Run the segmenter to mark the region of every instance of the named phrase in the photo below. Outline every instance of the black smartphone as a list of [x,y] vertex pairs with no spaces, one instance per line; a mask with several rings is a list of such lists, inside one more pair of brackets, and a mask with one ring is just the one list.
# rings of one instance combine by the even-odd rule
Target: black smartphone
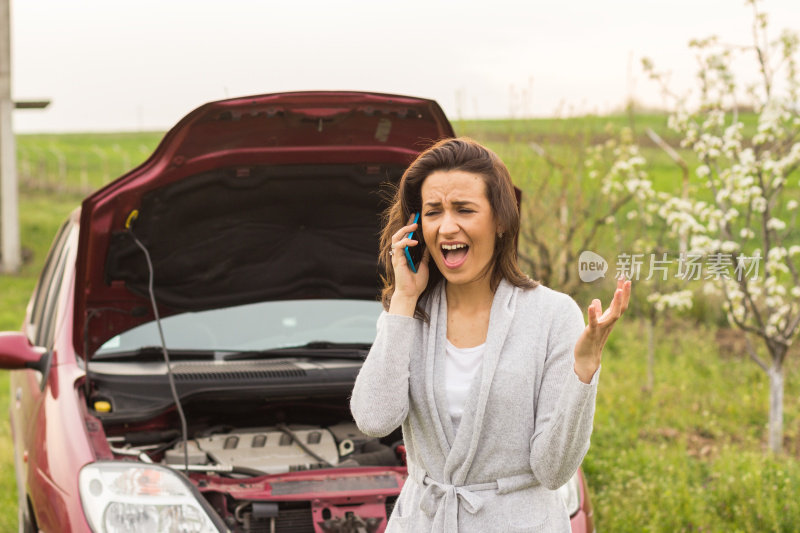
[[[417,267],[420,263],[422,259],[424,248],[424,241],[421,233],[420,212],[416,212],[412,223],[418,224],[417,229],[408,234],[408,238],[417,240],[418,244],[412,247],[406,246],[404,249],[405,255],[409,266],[415,274],[417,271]],[[419,236],[414,237],[415,233]]]

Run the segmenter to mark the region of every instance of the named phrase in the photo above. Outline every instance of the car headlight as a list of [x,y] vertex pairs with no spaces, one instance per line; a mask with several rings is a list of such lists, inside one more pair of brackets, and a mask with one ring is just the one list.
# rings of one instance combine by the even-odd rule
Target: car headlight
[[187,533],[216,533],[227,530],[220,524],[215,524],[209,513],[210,508],[191,484],[175,472],[162,466],[129,462],[97,462],[85,465],[79,473],[79,489],[83,508],[91,529],[97,533],[140,533],[150,532]]
[[576,472],[565,485],[561,486],[558,491],[564,502],[570,517],[579,511],[581,502],[580,499],[580,477],[577,471]]

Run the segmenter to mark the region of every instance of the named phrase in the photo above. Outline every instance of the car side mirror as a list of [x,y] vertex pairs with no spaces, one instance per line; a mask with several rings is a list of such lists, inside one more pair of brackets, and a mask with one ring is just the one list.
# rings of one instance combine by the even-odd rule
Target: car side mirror
[[33,346],[28,339],[26,335],[20,332],[2,332],[0,335],[0,369],[10,370],[27,369],[34,369],[44,373],[47,366],[47,360],[46,351],[44,348]]

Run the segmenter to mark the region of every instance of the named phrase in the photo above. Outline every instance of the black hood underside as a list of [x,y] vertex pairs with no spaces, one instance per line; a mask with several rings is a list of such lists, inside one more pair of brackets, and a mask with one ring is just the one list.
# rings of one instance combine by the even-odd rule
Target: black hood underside
[[[376,165],[293,165],[289,166],[254,166],[226,168],[196,175],[144,194],[131,230],[149,251],[153,265],[155,295],[159,304],[175,311],[197,311],[268,300],[323,298],[376,299],[379,290],[378,247],[381,218],[390,189],[386,182],[397,183],[404,169],[398,166]],[[133,293],[148,295],[148,269],[145,257],[126,230],[113,233],[106,262],[106,284],[124,283]]]

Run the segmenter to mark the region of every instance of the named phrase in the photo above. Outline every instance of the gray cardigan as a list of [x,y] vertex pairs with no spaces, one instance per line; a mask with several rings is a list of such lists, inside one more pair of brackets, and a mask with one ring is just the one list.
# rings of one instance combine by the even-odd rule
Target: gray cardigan
[[502,280],[494,296],[482,366],[472,384],[457,433],[448,414],[444,375],[444,357],[447,318],[444,282],[432,292],[424,307],[430,316],[430,324],[414,318],[384,313],[378,319],[376,339],[355,383],[350,407],[358,427],[367,435],[381,438],[402,424],[409,474],[385,531],[390,532],[570,532],[569,517],[556,489],[567,482],[577,469],[589,447],[599,369],[589,384],[582,383],[573,372],[574,346],[584,328],[583,313],[570,297],[543,286],[522,290]]

